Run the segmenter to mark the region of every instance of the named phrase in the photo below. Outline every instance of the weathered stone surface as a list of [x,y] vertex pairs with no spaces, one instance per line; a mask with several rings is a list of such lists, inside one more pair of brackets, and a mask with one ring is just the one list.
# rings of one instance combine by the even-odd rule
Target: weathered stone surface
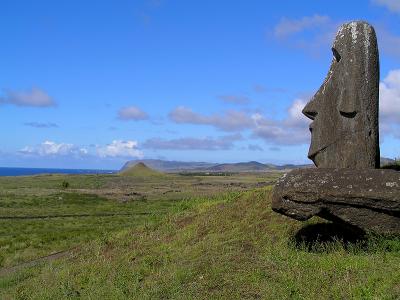
[[384,234],[400,234],[400,172],[390,170],[368,169],[361,170],[341,169],[323,169],[314,168],[310,169],[298,169],[284,175],[275,186],[272,198],[272,210],[298,220],[306,220],[315,215],[336,222],[343,222],[357,227],[366,231],[371,231]]
[[312,137],[308,157],[314,162],[317,167],[326,168],[379,168],[379,140],[378,117],[379,83],[379,58],[376,35],[373,27],[365,22],[351,22],[341,26],[336,36],[332,49],[334,57],[328,74],[321,87],[303,110],[304,114],[313,121],[310,127]]

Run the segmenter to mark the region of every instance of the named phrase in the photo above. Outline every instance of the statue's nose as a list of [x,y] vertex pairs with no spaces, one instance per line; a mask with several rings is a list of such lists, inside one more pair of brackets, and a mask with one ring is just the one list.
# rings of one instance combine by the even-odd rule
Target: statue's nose
[[307,105],[303,108],[302,112],[304,115],[312,120],[314,120],[318,113],[315,108],[314,102],[312,99],[311,101],[307,103]]

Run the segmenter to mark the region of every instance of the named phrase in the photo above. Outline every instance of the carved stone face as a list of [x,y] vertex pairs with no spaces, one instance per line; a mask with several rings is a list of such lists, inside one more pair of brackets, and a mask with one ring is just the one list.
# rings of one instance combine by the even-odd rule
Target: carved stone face
[[373,27],[364,22],[351,22],[341,26],[336,36],[332,49],[334,56],[327,76],[320,88],[303,110],[303,114],[314,121],[310,125],[311,137],[311,143],[308,156],[317,167],[328,168],[374,168],[379,167],[379,139],[378,116],[379,86],[379,59],[376,36]]

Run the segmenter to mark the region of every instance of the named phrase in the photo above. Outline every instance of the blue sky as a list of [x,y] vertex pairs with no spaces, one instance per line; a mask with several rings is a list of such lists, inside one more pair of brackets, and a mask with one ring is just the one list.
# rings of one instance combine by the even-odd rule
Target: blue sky
[[91,168],[105,168],[118,169],[126,160],[138,158],[155,158],[190,161],[229,162],[254,160],[273,163],[306,163],[310,138],[307,119],[299,113],[307,100],[318,90],[329,68],[332,55],[330,50],[337,28],[343,22],[362,19],[371,23],[377,30],[381,63],[381,154],[387,157],[400,157],[400,2],[395,0],[335,1],[206,1],[141,0],[133,1],[37,1],[1,0],[0,5],[0,90],[1,130],[0,166]]

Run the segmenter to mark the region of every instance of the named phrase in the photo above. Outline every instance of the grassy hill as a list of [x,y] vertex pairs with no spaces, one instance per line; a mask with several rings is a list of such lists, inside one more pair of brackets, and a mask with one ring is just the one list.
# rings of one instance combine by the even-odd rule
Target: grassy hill
[[215,166],[211,167],[208,168],[207,171],[218,172],[238,172],[259,171],[267,171],[272,169],[270,165],[266,165],[255,161],[250,161],[252,162],[233,163],[229,164],[219,164]]
[[155,170],[172,173],[177,172],[233,172],[231,173],[240,172],[252,172],[275,171],[297,168],[302,168],[311,167],[311,165],[283,165],[265,164],[254,161],[234,163],[221,163],[223,164],[216,163],[194,162],[165,161],[162,160],[146,159],[148,160],[135,160],[126,162],[121,169],[121,172],[139,163],[143,163]]
[[144,178],[149,177],[162,177],[167,175],[152,169],[147,166],[144,163],[140,162],[136,164],[128,167],[119,172],[119,175],[123,176],[138,177]]
[[340,235],[333,236],[331,241],[323,242],[322,236],[309,229],[324,228],[329,232],[333,229],[318,219],[305,223],[294,221],[272,212],[270,206],[270,186],[244,192],[229,192],[210,197],[194,197],[176,205],[174,211],[159,221],[149,222],[133,229],[127,229],[88,243],[73,251],[69,257],[24,270],[0,281],[0,294],[5,298],[65,299],[69,298],[130,299],[399,299],[400,293],[400,238],[369,237],[365,240],[344,242],[339,242]]
[[197,162],[187,162],[173,161],[169,161],[154,159],[145,159],[141,160],[135,160],[129,161],[125,163],[121,170],[128,168],[137,164],[141,162],[153,169],[164,172],[177,172],[187,170],[191,170],[201,168],[207,168],[216,165],[215,163]]

